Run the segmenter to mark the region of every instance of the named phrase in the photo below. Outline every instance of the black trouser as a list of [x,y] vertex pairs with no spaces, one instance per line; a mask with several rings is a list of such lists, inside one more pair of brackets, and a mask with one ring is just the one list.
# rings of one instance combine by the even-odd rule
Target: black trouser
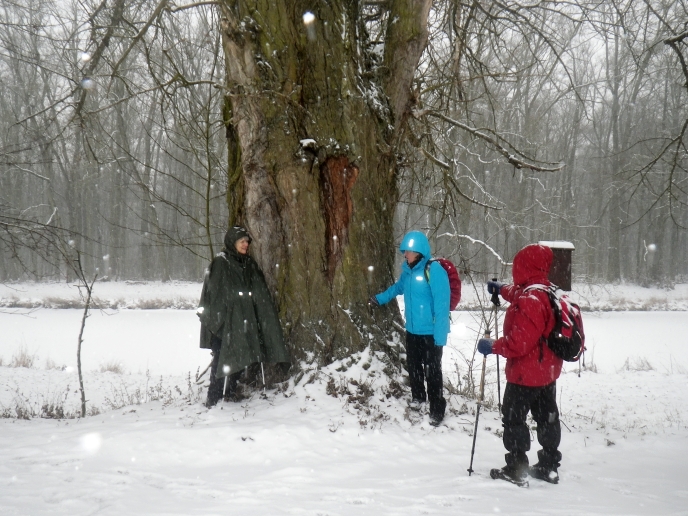
[[544,387],[530,387],[514,384],[508,382],[505,389],[502,410],[504,427],[503,442],[507,451],[506,458],[507,465],[517,467],[528,466],[528,458],[526,453],[530,448],[530,433],[526,421],[529,410],[537,425],[537,439],[542,448],[538,453],[539,464],[550,469],[558,468],[562,456],[558,449],[561,438],[561,431],[558,408],[556,402],[556,381]]
[[[210,404],[215,404],[223,397],[224,383],[224,377],[216,378],[217,369],[219,365],[219,361],[221,344],[221,340],[213,335],[211,338],[211,345],[213,356],[210,372],[210,384],[208,388],[207,399]],[[225,394],[227,396],[231,396],[235,393],[238,381],[242,372],[241,370],[229,375],[227,381],[227,388]]]
[[406,332],[406,341],[407,364],[413,400],[426,401],[425,381],[427,381],[427,398],[430,404],[430,415],[444,416],[446,401],[443,396],[443,389],[441,365],[443,350],[443,346],[435,346],[433,335],[418,335]]

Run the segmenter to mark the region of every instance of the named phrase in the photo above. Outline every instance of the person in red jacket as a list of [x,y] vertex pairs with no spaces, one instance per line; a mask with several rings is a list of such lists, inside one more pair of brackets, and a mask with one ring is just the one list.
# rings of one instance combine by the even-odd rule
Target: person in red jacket
[[[546,343],[546,338],[555,326],[555,318],[547,295],[544,291],[527,288],[536,285],[551,286],[548,277],[553,256],[551,248],[534,244],[523,248],[514,257],[512,270],[513,285],[504,285],[495,281],[488,282],[488,292],[500,294],[510,304],[506,311],[503,326],[503,336],[496,340],[485,338],[478,342],[478,351],[485,355],[494,353],[507,358],[505,370],[507,382],[502,406],[503,442],[506,449],[506,467],[491,470],[491,478],[504,478],[508,480],[523,481],[527,475],[554,483],[558,482],[558,469],[562,456],[558,449],[561,437],[561,430],[556,399],[556,380],[560,377],[563,361],[550,350]],[[537,439],[542,448],[538,453],[538,462],[530,469],[527,453],[530,448],[530,432],[525,420],[529,411],[537,425]]]

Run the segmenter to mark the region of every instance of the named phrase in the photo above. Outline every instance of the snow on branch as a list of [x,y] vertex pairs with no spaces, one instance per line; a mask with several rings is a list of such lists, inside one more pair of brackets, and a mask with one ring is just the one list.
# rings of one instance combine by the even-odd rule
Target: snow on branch
[[[455,179],[449,174],[445,174],[458,194],[470,202],[483,207],[498,210],[502,209],[495,206],[491,206],[474,199],[461,191]],[[434,156],[423,148],[421,150],[425,157],[427,158],[438,166],[445,171],[451,171],[452,167],[448,164],[442,161],[438,158]]]
[[444,236],[456,238],[461,238],[469,240],[472,243],[481,245],[494,255],[499,261],[503,265],[507,266],[511,266],[513,262],[507,262],[488,244],[481,240],[475,239],[467,235],[456,234],[452,233],[444,233],[437,236],[439,237]]

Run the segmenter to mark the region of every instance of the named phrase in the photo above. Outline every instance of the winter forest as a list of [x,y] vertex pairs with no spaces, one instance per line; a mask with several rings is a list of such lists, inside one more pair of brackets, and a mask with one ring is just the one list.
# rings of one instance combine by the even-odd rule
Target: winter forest
[[[326,211],[323,191],[292,195],[280,178],[292,166],[316,175],[330,156],[343,156],[367,175],[383,159],[392,159],[394,181],[383,205],[365,208],[354,198],[351,224],[367,223],[376,211],[393,211],[391,243],[409,228],[421,228],[433,236],[437,251],[474,272],[498,272],[494,256],[470,238],[486,243],[507,261],[523,244],[541,239],[568,239],[576,245],[575,276],[583,282],[622,281],[670,286],[687,275],[686,200],[686,3],[681,1],[467,2],[450,0],[389,2],[286,2],[277,10],[260,1],[148,2],[150,1],[3,1],[1,18],[0,147],[1,279],[68,279],[70,274],[64,242],[81,253],[86,273],[114,279],[198,279],[230,223],[260,224],[260,216],[248,214],[251,195],[249,152],[241,146],[239,96],[260,95],[267,140],[261,166],[276,186],[275,207],[282,215],[287,203],[312,201],[315,206],[302,208],[302,217]],[[400,109],[394,106],[389,78],[398,72],[409,92]],[[243,84],[234,45],[250,53],[251,85]],[[283,215],[283,236],[264,245],[299,241],[294,224]],[[372,124],[380,127],[385,144],[359,136]],[[297,175],[293,190],[313,187]],[[302,15],[310,10],[314,16],[309,23]],[[317,261],[320,243],[311,250]]]
[[[248,514],[338,515],[343,514],[658,514],[687,515],[686,433],[688,354],[685,319],[688,299],[688,0],[0,0],[0,506],[1,514]],[[501,403],[505,382],[504,363],[477,352],[477,342],[490,327],[500,335],[505,309],[492,306],[484,285],[491,277],[509,283],[516,251],[539,240],[572,242],[572,297],[584,311],[587,351],[578,363],[565,363],[555,392],[562,426],[560,485],[532,479],[528,490],[491,479],[489,470],[504,463]],[[251,254],[264,274],[291,359],[291,369],[254,363],[244,369],[236,396],[207,405],[210,350],[199,348],[198,302],[205,271],[224,244],[225,231],[236,224],[249,228]],[[405,303],[375,306],[368,301],[399,278],[401,238],[412,229],[427,234],[434,255],[450,259],[460,271],[464,291],[439,365],[447,406],[444,420],[428,427],[428,408],[412,411],[404,333]]]
[[470,2],[442,0],[271,2],[256,0],[182,2],[68,1],[3,1],[1,18],[0,281],[28,279],[70,281],[78,277],[105,280],[199,280],[229,225],[245,224],[255,236],[254,252],[277,298],[291,341],[308,348],[318,321],[347,326],[341,336],[327,335],[326,359],[341,355],[342,341],[354,339],[356,322],[345,320],[337,306],[351,307],[365,318],[362,301],[393,279],[399,238],[411,228],[428,233],[435,253],[452,259],[472,279],[509,275],[506,265],[521,246],[540,240],[567,240],[575,243],[574,281],[589,283],[629,283],[670,287],[686,278],[688,252],[686,174],[688,4],[684,1]]

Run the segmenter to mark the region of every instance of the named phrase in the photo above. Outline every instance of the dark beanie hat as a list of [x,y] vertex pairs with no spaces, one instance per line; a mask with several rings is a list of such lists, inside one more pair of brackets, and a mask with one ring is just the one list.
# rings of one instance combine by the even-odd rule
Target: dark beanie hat
[[240,226],[234,226],[228,230],[225,236],[224,244],[227,249],[230,249],[234,247],[235,242],[244,237],[248,238],[250,244],[252,242],[252,238],[248,232],[244,227]]

